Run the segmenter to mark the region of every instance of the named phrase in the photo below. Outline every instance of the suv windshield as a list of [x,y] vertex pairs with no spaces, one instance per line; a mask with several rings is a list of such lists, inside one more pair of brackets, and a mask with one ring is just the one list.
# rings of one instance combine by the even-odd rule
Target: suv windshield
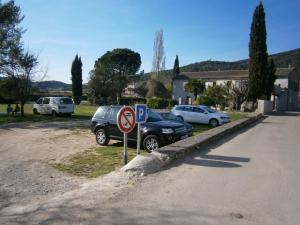
[[147,123],[148,122],[153,122],[162,121],[163,119],[159,114],[149,109],[147,113],[148,113]]
[[180,122],[182,122],[182,119],[181,119],[173,114],[171,113],[162,113],[160,114],[164,119],[168,120],[172,120]]

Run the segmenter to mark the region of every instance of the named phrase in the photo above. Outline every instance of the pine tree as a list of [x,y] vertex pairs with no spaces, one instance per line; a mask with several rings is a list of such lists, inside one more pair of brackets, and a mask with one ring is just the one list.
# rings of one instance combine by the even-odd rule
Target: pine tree
[[255,101],[259,98],[266,98],[265,93],[265,87],[266,81],[268,74],[268,59],[266,39],[267,38],[265,20],[265,15],[264,8],[261,2],[256,8],[253,17],[251,27],[250,39],[249,46],[249,83],[248,100]]
[[175,76],[179,74],[180,74],[180,70],[179,63],[178,55],[177,54],[174,62],[173,72],[173,76]]
[[75,58],[72,63],[71,70],[72,89],[73,97],[74,101],[76,105],[80,104],[81,99],[82,95],[82,66],[81,57],[78,57],[78,55],[76,55]]

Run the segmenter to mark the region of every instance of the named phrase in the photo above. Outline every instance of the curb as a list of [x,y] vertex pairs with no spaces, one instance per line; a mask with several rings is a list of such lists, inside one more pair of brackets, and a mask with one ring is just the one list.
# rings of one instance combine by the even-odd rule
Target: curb
[[264,116],[260,113],[252,113],[246,117],[218,127],[209,130],[202,133],[198,135],[194,136],[188,138],[160,148],[156,151],[146,155],[139,155],[132,159],[128,164],[121,168],[121,172],[131,172],[137,175],[142,175],[154,173],[158,171],[163,167],[169,164],[174,160],[178,158],[182,157],[190,152],[197,150],[206,145],[211,143],[211,142],[220,140],[223,137],[250,125],[262,118]]

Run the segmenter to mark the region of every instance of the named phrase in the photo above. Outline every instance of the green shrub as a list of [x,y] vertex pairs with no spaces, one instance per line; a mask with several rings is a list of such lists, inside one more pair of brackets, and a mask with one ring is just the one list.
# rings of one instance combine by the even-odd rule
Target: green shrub
[[169,105],[169,101],[168,99],[156,98],[150,98],[149,100],[148,98],[147,106],[150,108],[156,109],[160,109],[167,108]]
[[203,96],[198,97],[196,101],[195,100],[195,104],[200,105],[214,106],[216,103],[213,99],[207,96],[203,95]]
[[169,107],[172,107],[179,104],[180,103],[176,100],[171,100],[173,99],[169,100]]
[[145,98],[133,97],[121,97],[120,100],[120,105],[129,105],[142,104],[146,104],[147,100]]

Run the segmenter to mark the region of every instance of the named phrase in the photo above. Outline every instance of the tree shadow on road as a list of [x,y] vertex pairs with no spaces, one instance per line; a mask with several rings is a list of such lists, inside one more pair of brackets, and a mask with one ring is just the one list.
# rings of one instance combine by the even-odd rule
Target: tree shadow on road
[[248,157],[228,156],[209,154],[211,152],[215,149],[224,144],[228,142],[237,136],[249,130],[258,124],[264,121],[268,117],[263,117],[262,119],[247,127],[235,132],[220,139],[220,140],[201,147],[197,150],[194,150],[194,152],[185,156],[185,157],[176,160],[171,164],[165,167],[164,170],[170,169],[170,168],[179,166],[182,164],[188,164],[207,167],[233,168],[237,168],[242,167],[244,163],[248,163],[252,160]]

